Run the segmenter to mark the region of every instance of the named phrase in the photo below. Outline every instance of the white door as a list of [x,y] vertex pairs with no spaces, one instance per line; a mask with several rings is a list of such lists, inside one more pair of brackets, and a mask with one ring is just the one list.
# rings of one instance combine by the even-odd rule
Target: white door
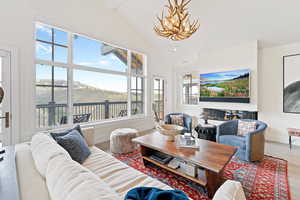
[[11,121],[10,123],[11,115],[11,81],[10,83],[11,77],[11,71],[10,54],[8,51],[2,50],[0,48],[0,87],[3,89],[4,93],[3,99],[1,103],[0,104],[0,144],[1,142],[3,146],[10,145],[12,143],[11,132]]

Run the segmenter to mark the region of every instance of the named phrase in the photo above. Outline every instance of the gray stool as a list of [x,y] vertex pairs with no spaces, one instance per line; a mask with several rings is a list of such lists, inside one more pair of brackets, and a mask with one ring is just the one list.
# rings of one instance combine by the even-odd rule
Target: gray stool
[[132,139],[138,136],[138,131],[134,129],[128,128],[120,128],[122,129],[117,129],[112,132],[110,136],[110,149],[111,153],[119,154],[123,154],[128,153],[135,151],[136,147],[136,146],[132,141]]

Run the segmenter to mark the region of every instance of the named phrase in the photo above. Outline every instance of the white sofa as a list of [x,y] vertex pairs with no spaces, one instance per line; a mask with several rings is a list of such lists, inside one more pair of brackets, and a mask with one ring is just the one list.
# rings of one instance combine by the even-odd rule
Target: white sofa
[[[133,188],[140,186],[157,187],[163,189],[172,189],[163,183],[148,176],[130,167],[116,159],[112,156],[94,146],[94,131],[91,127],[87,129],[83,129],[83,133],[92,153],[86,161],[81,165],[71,159],[68,153],[53,140],[48,134],[40,133],[34,136],[31,143],[24,143],[16,145],[16,160],[18,179],[20,191],[21,200],[80,200],[114,200],[123,199],[128,191]],[[241,200],[245,199],[240,183],[232,181],[227,181],[219,189],[215,195],[214,200],[228,200],[237,199]]]

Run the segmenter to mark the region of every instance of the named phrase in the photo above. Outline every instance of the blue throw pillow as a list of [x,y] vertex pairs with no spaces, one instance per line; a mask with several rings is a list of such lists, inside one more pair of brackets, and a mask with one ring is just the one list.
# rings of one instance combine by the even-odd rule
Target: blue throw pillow
[[158,188],[150,187],[139,187],[131,189],[127,194],[126,193],[125,200],[189,200],[189,199],[185,194],[183,191],[177,190],[163,190]]
[[65,135],[61,136],[57,136],[55,140],[56,140],[59,145],[61,146],[70,154],[71,158],[81,164],[86,160],[91,153],[85,140],[82,136],[78,131],[79,130],[72,130],[72,131]]
[[66,130],[62,132],[50,133],[50,134],[54,139],[55,141],[57,137],[59,137],[64,136],[70,133],[71,131],[76,130],[83,136],[80,125],[76,125],[74,128]]

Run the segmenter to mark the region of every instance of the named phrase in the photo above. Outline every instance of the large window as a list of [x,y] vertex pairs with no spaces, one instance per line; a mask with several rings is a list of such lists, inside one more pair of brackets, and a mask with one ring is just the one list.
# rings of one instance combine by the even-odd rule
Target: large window
[[183,91],[183,103],[186,104],[196,104],[198,103],[199,93],[199,78],[196,76],[192,74],[187,74],[183,76],[183,83],[182,87]]
[[145,83],[145,56],[142,54],[110,45],[84,36],[65,31],[42,24],[36,24],[36,105],[37,127],[42,129],[56,127],[69,124],[83,123],[129,117],[144,114]]

